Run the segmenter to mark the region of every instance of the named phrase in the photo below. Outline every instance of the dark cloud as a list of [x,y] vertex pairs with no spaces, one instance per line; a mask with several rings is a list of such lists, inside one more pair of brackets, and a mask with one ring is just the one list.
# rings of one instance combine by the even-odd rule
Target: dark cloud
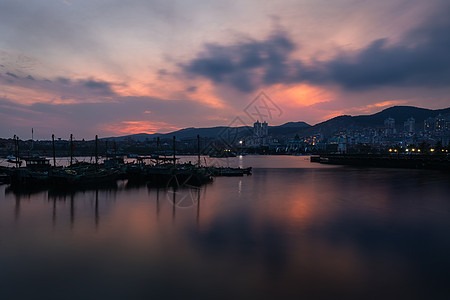
[[104,81],[97,81],[95,80],[91,79],[86,81],[81,81],[82,84],[86,87],[93,90],[104,93],[106,95],[110,95],[114,94],[109,83]]
[[265,41],[247,40],[236,45],[224,46],[213,44],[207,45],[205,52],[201,54],[187,64],[181,66],[187,72],[209,78],[216,83],[223,83],[231,85],[241,91],[246,92],[253,91],[258,83],[257,78],[257,71],[262,68],[264,72],[263,78],[264,82],[271,82],[281,80],[278,75],[282,74],[284,77],[288,72],[288,56],[295,48],[294,43],[289,39],[285,33],[280,31],[273,34]]
[[[0,85],[6,85],[17,86],[28,89],[31,89],[35,91],[41,91],[46,94],[51,93],[63,100],[68,99],[73,99],[82,101],[87,100],[91,101],[93,99],[100,100],[104,97],[109,98],[116,95],[112,88],[112,83],[100,80],[90,78],[86,79],[73,79],[62,77],[58,77],[53,81],[46,79],[38,79],[30,75],[23,77],[18,76],[13,73],[7,72],[8,77],[0,78]],[[11,77],[15,78],[14,80],[8,79]]]
[[6,75],[16,78],[20,78],[18,76],[13,73],[7,72]]
[[187,90],[185,91],[189,92],[193,92],[197,91],[197,87],[195,86],[191,86],[185,89]]
[[70,79],[62,77],[58,77],[60,78],[57,78],[57,82],[61,84],[66,84],[64,85],[70,84]]
[[340,57],[327,63],[327,68],[330,72],[331,79],[349,89],[356,89],[386,85],[395,86],[427,86],[431,87],[444,86],[450,84],[450,58],[448,54],[450,50],[450,21],[447,16],[444,20],[436,15],[433,23],[428,22],[419,28],[407,34],[401,43],[394,45],[389,45],[387,39],[380,39],[373,42],[353,57]]
[[328,61],[308,63],[292,58],[292,54],[296,47],[295,43],[291,40],[286,32],[278,31],[269,36],[266,40],[260,41],[250,40],[232,45],[205,45],[205,51],[189,62],[181,65],[184,71],[193,74],[207,78],[215,83],[228,85],[242,92],[251,92],[262,86],[283,83],[305,82],[315,84],[336,84],[348,90],[356,90],[369,89],[382,86],[415,87],[442,87],[450,84],[450,20],[448,16],[450,12],[450,5],[445,4],[440,7],[440,12],[434,15],[417,28],[406,33],[399,43],[394,44],[387,39],[377,39],[363,49],[353,52],[344,52]]

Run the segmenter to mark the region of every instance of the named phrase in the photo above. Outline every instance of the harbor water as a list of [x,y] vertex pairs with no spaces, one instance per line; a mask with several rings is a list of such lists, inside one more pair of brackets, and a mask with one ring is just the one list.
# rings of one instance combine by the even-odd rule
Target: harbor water
[[[135,185],[119,180],[117,188],[56,192],[50,190],[12,191],[5,185],[0,185],[0,299],[450,299],[449,271],[450,265],[450,173],[425,170],[359,168],[311,164],[308,156],[239,156],[225,159],[202,158],[202,164],[236,167],[253,167],[253,175],[240,177],[220,177],[205,186],[177,188]],[[183,157],[182,161],[196,162],[196,157]]]

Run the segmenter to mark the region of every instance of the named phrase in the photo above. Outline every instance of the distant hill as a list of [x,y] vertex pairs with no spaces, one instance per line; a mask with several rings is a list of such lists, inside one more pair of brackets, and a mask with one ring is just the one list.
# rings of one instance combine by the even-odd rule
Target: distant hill
[[276,137],[283,136],[294,136],[300,131],[304,129],[309,128],[312,126],[304,122],[289,122],[279,126],[269,126],[269,135]]
[[315,125],[305,130],[301,130],[299,133],[306,135],[321,132],[326,137],[339,130],[344,129],[354,129],[372,127],[380,127],[384,125],[384,120],[388,118],[394,118],[397,126],[403,126],[403,124],[408,118],[412,117],[415,119],[417,128],[422,127],[424,120],[430,117],[435,117],[440,114],[444,116],[450,116],[450,108],[434,110],[414,107],[410,106],[393,106],[395,107],[388,108],[380,112],[370,115],[353,116],[347,115],[339,116]]
[[105,140],[113,140],[120,141],[128,139],[132,139],[138,141],[152,140],[158,137],[161,139],[166,139],[171,138],[174,136],[178,139],[185,139],[196,138],[198,134],[203,138],[217,138],[221,133],[225,131],[228,127],[224,126],[218,126],[220,127],[200,128],[187,128],[172,132],[164,134],[159,133],[151,134],[142,133],[118,137],[102,138]]
[[443,115],[450,115],[450,108],[435,110],[421,108],[409,106],[393,106],[395,107],[388,108],[378,113],[372,115],[364,116],[358,116],[354,117],[357,123],[369,125],[384,124],[384,120],[390,117],[395,119],[397,124],[402,123],[412,116],[415,119],[416,123],[423,123],[425,119],[431,117],[435,117],[440,114]]
[[[216,127],[206,128],[187,128],[164,134],[157,133],[151,134],[142,133],[118,137],[114,137],[102,138],[102,140],[111,140],[122,141],[130,138],[136,141],[152,140],[158,137],[161,139],[166,139],[171,138],[174,136],[178,139],[187,139],[196,138],[198,134],[203,138],[217,138],[229,129],[231,127],[221,126]],[[310,127],[312,126],[304,122],[289,122],[279,126],[269,126],[269,134],[273,136],[281,136],[279,135],[289,136],[297,132],[301,129]],[[240,131],[247,135],[251,133],[253,129],[249,126],[238,127]]]
[[299,121],[301,122],[288,122],[284,124],[279,126],[275,126],[275,127],[286,128],[286,127],[293,128],[307,128],[312,126],[310,125],[305,122]]
[[[415,119],[417,128],[422,126],[424,120],[430,117],[435,117],[440,114],[444,116],[450,116],[450,108],[434,110],[408,106],[395,106],[371,115],[352,116],[348,115],[339,116],[312,126],[304,122],[289,122],[279,126],[269,126],[269,135],[276,137],[284,136],[289,137],[299,134],[301,136],[311,135],[320,132],[326,137],[339,130],[346,129],[355,129],[371,127],[380,127],[384,125],[384,120],[390,117],[395,119],[397,126],[402,126],[404,121],[411,117]],[[147,139],[152,140],[158,137],[162,139],[171,138],[175,135],[177,139],[187,139],[196,138],[197,134],[204,138],[217,138],[230,127],[222,126],[217,127],[201,128],[187,128],[164,134],[157,133],[153,134],[147,134],[143,133],[117,137],[104,138],[102,139],[115,140],[119,141],[131,138],[137,141],[144,141]],[[237,127],[242,132],[247,135],[252,133],[252,127],[248,126]]]

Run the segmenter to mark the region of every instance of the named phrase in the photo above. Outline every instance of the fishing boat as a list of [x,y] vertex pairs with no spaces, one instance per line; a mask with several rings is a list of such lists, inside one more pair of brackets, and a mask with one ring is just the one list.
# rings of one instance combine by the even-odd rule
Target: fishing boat
[[229,149],[228,151],[216,152],[211,153],[209,156],[212,158],[226,158],[237,157],[236,153],[232,152]]
[[189,164],[181,164],[177,165],[169,164],[159,164],[161,165],[151,164],[147,165],[143,164],[133,164],[127,166],[127,175],[128,179],[134,182],[147,182],[151,185],[158,186],[179,186],[186,185],[199,186],[211,182],[212,178],[211,174],[207,168],[202,168]]
[[92,164],[90,165],[84,165],[77,167],[72,167],[56,169],[52,170],[50,174],[50,182],[54,188],[61,189],[78,187],[101,186],[111,186],[116,184],[120,174],[120,169]]
[[252,169],[251,167],[247,168],[240,168],[222,167],[211,167],[210,170],[213,176],[221,176],[230,177],[247,175],[251,175],[252,173]]
[[16,158],[16,156],[15,156],[9,155],[11,156],[7,156],[7,162],[13,164],[18,164],[16,165],[21,166],[23,162],[22,160]]
[[7,168],[5,172],[7,174],[10,176],[11,186],[24,187],[31,187],[36,186],[42,187],[48,185],[49,181],[49,171],[51,167],[48,159],[40,157],[31,157],[24,159],[26,163],[25,167],[14,168]]

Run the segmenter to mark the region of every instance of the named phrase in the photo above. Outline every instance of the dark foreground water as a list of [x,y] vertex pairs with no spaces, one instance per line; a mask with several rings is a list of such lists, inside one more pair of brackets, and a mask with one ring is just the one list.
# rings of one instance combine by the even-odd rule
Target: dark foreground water
[[450,174],[434,171],[387,169],[359,169],[311,164],[306,157],[245,156],[226,160],[222,164],[254,166],[254,174],[248,177],[218,178],[212,183],[199,189],[160,189],[144,186],[132,186],[120,181],[117,189],[81,191],[58,195],[48,191],[21,194],[8,191],[5,185],[0,186],[0,299],[297,299],[450,299]]

